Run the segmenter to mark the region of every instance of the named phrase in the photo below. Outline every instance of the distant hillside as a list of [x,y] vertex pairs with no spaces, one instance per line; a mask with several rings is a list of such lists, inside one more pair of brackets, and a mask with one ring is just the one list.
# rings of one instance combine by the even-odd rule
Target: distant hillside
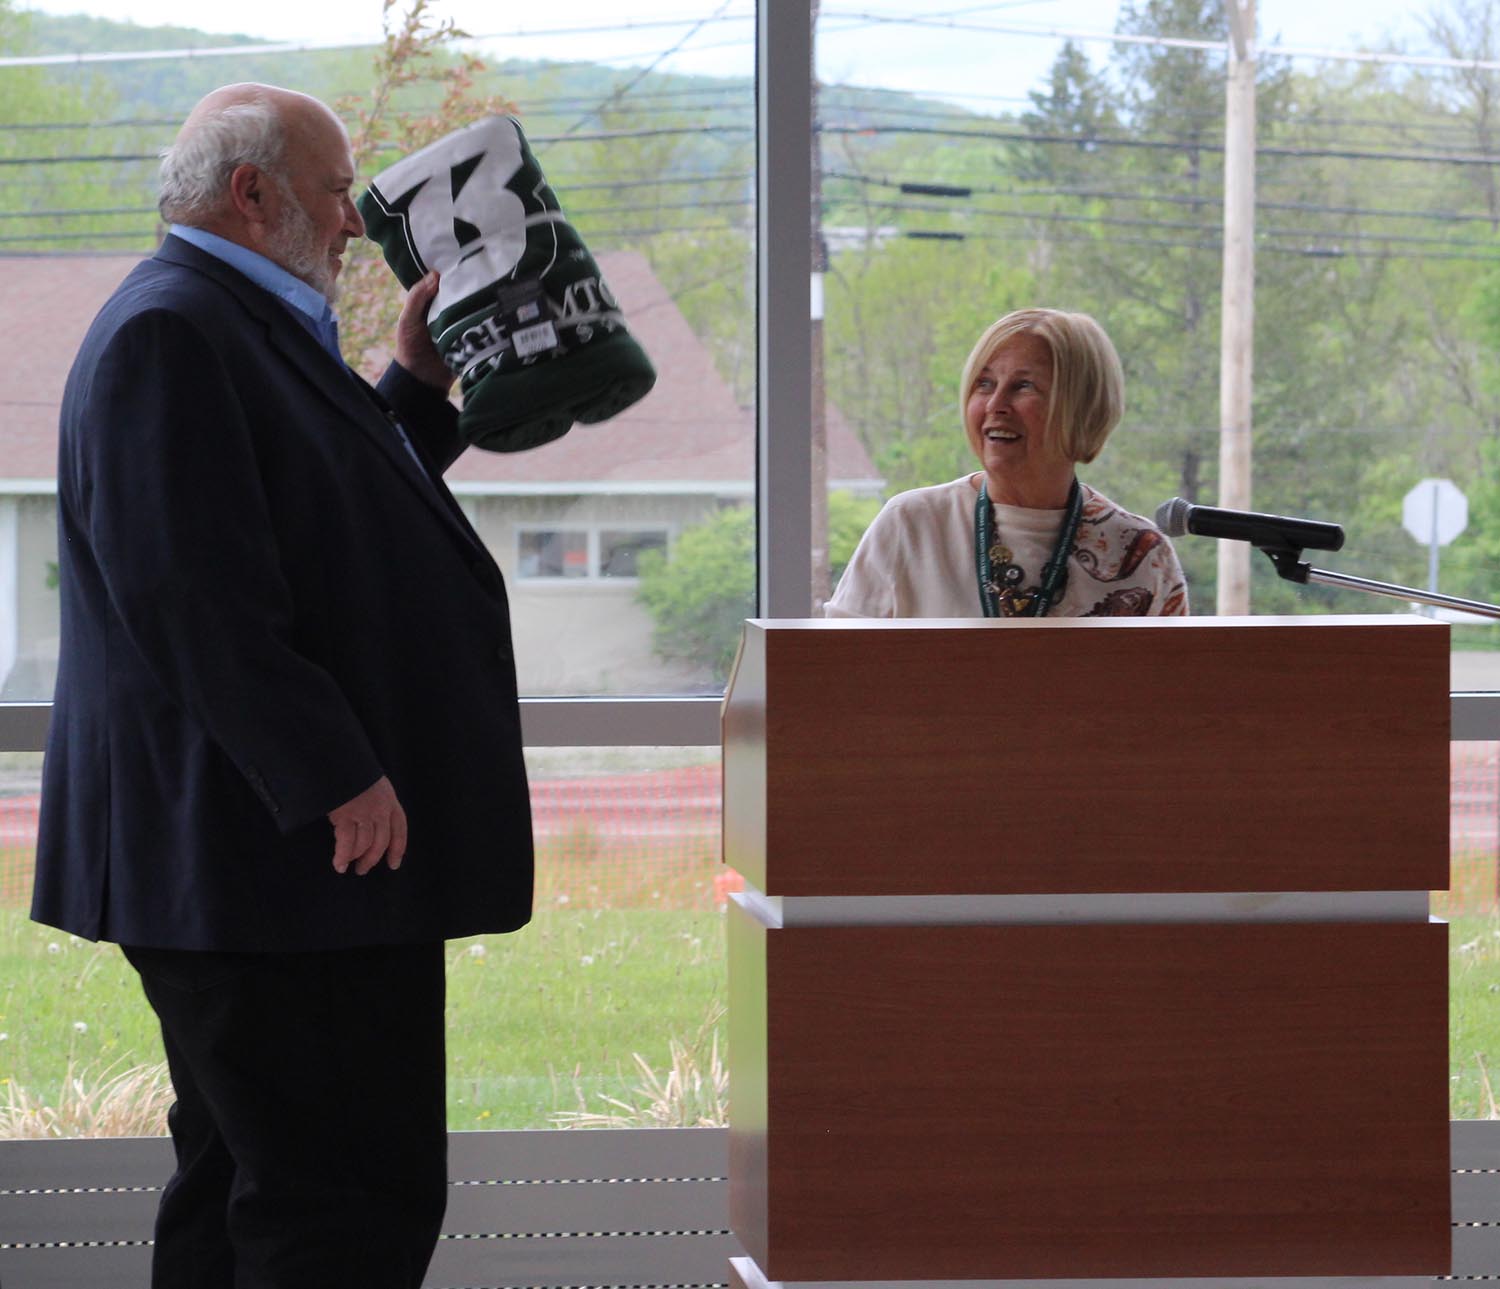
[[25,52],[41,54],[107,52],[130,50],[198,48],[257,42],[257,38],[241,35],[210,34],[197,29],[173,26],[143,26],[80,14],[52,15],[24,9],[19,10],[26,21],[27,35]]
[[[578,62],[507,60],[492,64],[485,88],[517,102],[532,134],[620,127],[621,116],[708,128],[723,125],[752,128],[754,112],[753,86],[747,78],[718,78],[651,72],[637,82],[638,70]],[[287,85],[329,100],[366,92],[373,49],[365,48],[77,65],[55,69],[51,74],[82,89],[90,78],[105,88],[122,115],[178,119],[208,90],[231,81],[256,80]],[[79,15],[56,16],[22,9],[22,35],[14,52],[44,54],[216,48],[264,43],[252,37],[173,26],[145,26]],[[828,123],[851,126],[930,112],[923,100],[891,91],[834,89],[824,93],[823,110]],[[630,84],[629,94],[619,98],[619,89]]]
[[[328,99],[360,86],[368,80],[369,50],[329,50],[277,55],[254,54],[64,65],[49,70],[51,80],[112,104],[115,117],[180,120],[193,103],[216,86],[245,79],[287,84]],[[266,43],[251,36],[172,26],[145,26],[79,15],[59,16],[24,10],[18,53],[46,54],[209,49]]]

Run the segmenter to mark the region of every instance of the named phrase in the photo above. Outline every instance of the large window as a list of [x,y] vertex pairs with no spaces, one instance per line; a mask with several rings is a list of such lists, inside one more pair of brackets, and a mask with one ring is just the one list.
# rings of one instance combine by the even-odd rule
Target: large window
[[[390,56],[380,45],[382,5],[373,0],[318,13],[237,15],[235,36],[215,31],[201,7],[160,3],[152,14],[171,29],[144,30],[128,22],[85,23],[38,11],[25,28],[0,27],[8,55],[80,52],[80,62],[0,69],[6,183],[0,197],[0,246],[15,251],[6,308],[15,320],[0,358],[5,421],[0,437],[0,696],[14,701],[49,697],[56,666],[55,428],[64,379],[85,326],[116,284],[165,232],[154,213],[154,159],[197,98],[218,83],[261,79],[305,90],[337,105],[349,125],[362,177],[371,178],[425,142],[497,110],[518,117],[540,170],[586,249],[551,306],[559,317],[579,316],[577,351],[628,336],[643,350],[657,374],[650,392],[598,423],[599,405],[562,437],[519,453],[470,448],[447,478],[510,583],[522,691],[553,696],[714,694],[722,689],[721,642],[682,629],[707,598],[745,615],[755,611],[755,552],[720,517],[734,509],[753,530],[756,468],[754,5],[747,2],[645,22],[580,1],[554,6],[541,24],[504,9],[455,1],[432,5],[417,38],[423,57]],[[400,287],[368,242],[347,255],[339,311],[345,358],[371,378],[385,366]],[[171,50],[233,47],[251,40],[362,40],[356,47],[239,56],[170,57]],[[451,17],[473,38],[438,39],[437,25]],[[512,376],[511,402],[540,397]],[[529,239],[548,239],[552,226],[532,220]],[[573,393],[565,377],[551,382],[552,398]],[[406,6],[394,5],[388,21],[399,29]],[[571,599],[560,599],[555,581],[571,582]],[[569,357],[539,359],[566,369]],[[728,568],[707,582],[703,568]]]
[[[657,1025],[574,1036],[594,1061],[576,1079],[479,1063],[463,1067],[455,1121],[469,1127],[537,1123],[604,1090],[629,1099],[632,1058],[717,1032],[719,874],[711,847],[719,698],[740,617],[802,617],[824,599],[873,511],[894,491],[955,477],[971,467],[955,408],[958,368],[980,328],[1005,310],[1037,302],[1092,311],[1112,333],[1127,367],[1128,416],[1086,478],[1142,514],[1170,496],[1217,500],[1225,64],[1222,7],[1182,3],[1089,7],[1044,0],[1020,16],[923,0],[880,13],[777,0],[628,14],[565,0],[522,32],[503,6],[451,9],[491,63],[473,87],[516,108],[542,167],[659,375],[655,390],[620,416],[526,453],[469,452],[448,476],[509,582],[543,855],[538,922],[524,935],[555,956],[552,967],[503,960],[523,937],[458,946],[451,965],[489,1025],[487,979],[509,967],[566,997],[565,1023],[583,1026],[620,997],[601,966],[647,993],[684,983]],[[1491,71],[1281,55],[1260,45],[1253,506],[1345,522],[1351,541],[1330,565],[1416,586],[1428,578],[1429,551],[1401,527],[1401,498],[1424,477],[1451,477],[1469,496],[1470,525],[1439,553],[1441,589],[1495,598],[1496,367],[1493,157],[1479,139]],[[64,377],[87,319],[160,233],[151,199],[153,157],[192,102],[215,83],[278,80],[342,102],[353,125],[378,78],[371,47],[0,67],[1,246],[8,250],[0,388],[0,699],[23,703],[48,697],[56,664],[55,423]],[[0,707],[0,951],[10,988],[0,1021],[0,1076],[21,1083],[20,1036],[55,1053],[51,1075],[23,1075],[46,1097],[70,1059],[99,1071],[150,1028],[139,1002],[75,1013],[67,990],[120,967],[112,955],[25,924],[44,711]],[[0,24],[6,54],[176,49],[271,38],[371,37],[380,5],[298,15],[290,30],[271,5],[233,16],[250,37],[181,32],[213,23],[199,6],[160,0],[164,33],[35,18],[26,32]],[[1468,729],[1463,773],[1476,803],[1455,827],[1456,915],[1477,938],[1493,914],[1491,751]],[[1384,602],[1288,586],[1256,563],[1253,610],[1384,612]],[[350,356],[373,370],[394,297],[384,265],[368,258],[356,277],[390,294],[365,320],[346,302]],[[1261,4],[1262,31],[1324,50],[1368,43],[1369,32],[1299,28],[1319,7]],[[1455,686],[1500,688],[1494,628],[1466,625],[1456,635]],[[1401,5],[1388,12],[1392,43],[1415,54],[1483,55],[1469,32],[1423,33]],[[1211,542],[1182,542],[1197,613],[1215,610],[1219,572]],[[431,119],[456,78],[436,77],[395,95],[397,115]],[[401,145],[369,140],[368,173],[395,158]],[[1492,709],[1469,703],[1462,718],[1500,734]],[[809,84],[809,13],[816,14],[818,85]],[[46,0],[48,9],[104,8],[104,0]],[[501,1091],[519,1089],[527,1108],[501,1110]]]

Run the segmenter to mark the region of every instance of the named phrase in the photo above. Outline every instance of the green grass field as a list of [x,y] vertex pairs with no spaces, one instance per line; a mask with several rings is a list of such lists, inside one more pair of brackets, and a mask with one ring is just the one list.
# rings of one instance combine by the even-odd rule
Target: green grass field
[[[513,935],[478,937],[449,944],[449,1121],[454,1129],[548,1127],[555,1112],[610,1110],[600,1093],[636,1104],[642,1076],[633,1056],[638,1054],[660,1073],[670,1069],[672,1040],[691,1046],[710,1015],[726,1001],[723,912],[703,910],[541,910],[531,926]],[[107,1068],[161,1062],[159,1034],[132,971],[114,946],[92,944],[30,923],[21,909],[0,909],[0,1077],[2,1090],[22,1089],[34,1100],[55,1105],[68,1067],[92,1076]]]
[[1500,1006],[1500,916],[1455,917],[1450,924],[1449,960],[1450,964],[1450,1117],[1466,1119],[1500,1117]]
[[[449,1121],[454,1128],[530,1128],[551,1126],[554,1113],[611,1110],[600,1094],[639,1104],[637,1053],[659,1073],[670,1069],[672,1041],[691,1047],[706,1021],[726,1000],[723,913],[710,911],[547,909],[516,935],[481,937],[449,945]],[[0,1078],[45,1103],[57,1099],[68,1066],[87,1072],[161,1061],[159,1037],[132,973],[114,947],[89,944],[30,923],[19,909],[0,909]],[[1458,917],[1450,925],[1450,1105],[1453,1118],[1486,1118],[1500,1111],[1500,916]],[[709,1027],[723,1050],[723,1019]]]

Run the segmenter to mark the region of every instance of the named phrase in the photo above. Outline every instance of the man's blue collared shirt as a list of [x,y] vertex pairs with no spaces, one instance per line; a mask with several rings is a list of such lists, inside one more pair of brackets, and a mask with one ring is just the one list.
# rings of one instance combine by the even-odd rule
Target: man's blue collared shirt
[[[346,367],[339,348],[337,320],[327,299],[318,291],[271,260],[248,248],[205,230],[174,224],[169,228],[172,234],[226,263],[281,300],[341,367]],[[390,425],[426,481],[430,479],[405,429],[394,416],[389,415]]]
[[266,257],[244,246],[202,229],[173,224],[169,230],[172,234],[226,263],[281,300],[329,353],[343,366],[343,360],[339,349],[336,317],[323,294]]

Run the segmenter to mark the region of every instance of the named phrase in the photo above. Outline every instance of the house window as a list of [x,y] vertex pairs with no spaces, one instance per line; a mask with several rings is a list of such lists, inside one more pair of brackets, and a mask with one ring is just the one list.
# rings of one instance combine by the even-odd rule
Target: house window
[[589,576],[589,534],[582,530],[540,530],[520,532],[517,571],[518,578],[582,578]]
[[567,529],[522,529],[518,536],[517,578],[522,580],[545,579],[633,579],[638,577],[638,557],[647,550],[666,550],[669,532],[663,528],[637,529],[612,528],[606,529],[571,528]]
[[637,530],[605,529],[599,533],[598,575],[603,578],[634,578],[638,576],[638,559],[642,553],[652,550],[666,551],[668,534],[663,530]]

